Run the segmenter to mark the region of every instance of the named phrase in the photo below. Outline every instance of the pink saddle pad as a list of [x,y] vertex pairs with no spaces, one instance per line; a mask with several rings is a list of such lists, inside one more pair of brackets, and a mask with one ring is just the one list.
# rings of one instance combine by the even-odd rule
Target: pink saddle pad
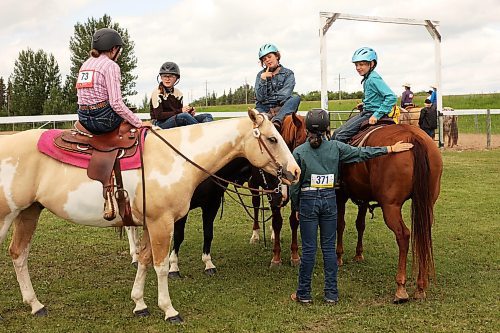
[[[86,169],[88,167],[91,155],[71,152],[61,149],[54,145],[54,138],[59,135],[60,135],[63,130],[54,129],[52,130],[48,130],[42,134],[37,144],[38,150],[43,153],[63,163]],[[137,151],[133,156],[120,159],[121,170],[126,170],[137,169],[141,167],[139,149]],[[144,147],[145,131],[141,131],[141,141],[142,147]]]

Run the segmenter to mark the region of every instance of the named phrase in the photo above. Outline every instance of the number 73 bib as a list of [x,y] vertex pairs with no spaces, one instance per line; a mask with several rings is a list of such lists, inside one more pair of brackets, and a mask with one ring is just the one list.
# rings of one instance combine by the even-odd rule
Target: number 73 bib
[[76,86],[77,89],[84,88],[92,88],[94,84],[94,77],[95,71],[93,70],[81,70],[78,75]]
[[311,176],[310,186],[316,188],[333,188],[334,186],[334,174],[327,174],[323,175],[313,174]]

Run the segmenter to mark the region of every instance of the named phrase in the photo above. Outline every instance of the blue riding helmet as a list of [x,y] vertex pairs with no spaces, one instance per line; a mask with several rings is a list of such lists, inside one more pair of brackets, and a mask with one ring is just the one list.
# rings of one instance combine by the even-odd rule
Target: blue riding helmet
[[352,57],[352,61],[353,63],[361,61],[369,61],[367,62],[373,61],[377,61],[377,56],[376,51],[369,47],[361,47],[355,51]]
[[277,47],[273,44],[264,44],[259,50],[259,59],[270,53],[279,52]]

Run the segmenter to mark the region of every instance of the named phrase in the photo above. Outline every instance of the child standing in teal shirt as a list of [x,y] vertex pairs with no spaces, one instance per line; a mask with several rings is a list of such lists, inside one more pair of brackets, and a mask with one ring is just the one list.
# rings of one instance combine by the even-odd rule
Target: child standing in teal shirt
[[363,104],[363,110],[357,115],[351,118],[333,132],[333,139],[346,143],[352,137],[358,132],[362,122],[368,119],[370,124],[376,124],[381,117],[390,113],[398,98],[391,89],[386,84],[378,73],[374,70],[377,64],[377,54],[372,48],[366,47],[362,47],[354,52],[352,59],[357,71],[364,78],[362,79],[364,93]]

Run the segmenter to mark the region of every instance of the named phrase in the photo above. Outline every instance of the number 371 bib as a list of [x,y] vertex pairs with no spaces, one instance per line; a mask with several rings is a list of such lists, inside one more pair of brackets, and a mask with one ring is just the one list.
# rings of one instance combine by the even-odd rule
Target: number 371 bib
[[311,174],[311,185],[309,186],[316,188],[333,188],[334,186],[334,174],[327,174],[321,175],[315,174]]

